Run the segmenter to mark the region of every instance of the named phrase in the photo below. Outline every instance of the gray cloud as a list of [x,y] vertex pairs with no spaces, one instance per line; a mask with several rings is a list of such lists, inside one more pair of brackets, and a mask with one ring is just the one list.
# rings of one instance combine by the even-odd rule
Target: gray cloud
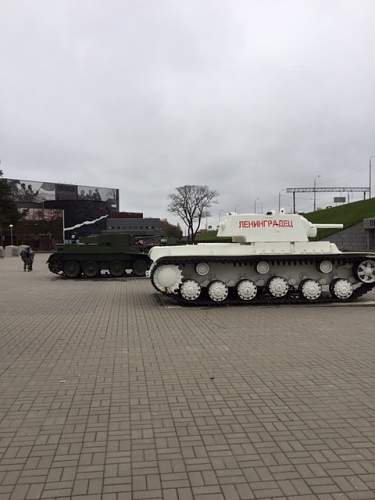
[[[167,196],[175,186],[187,183],[206,183],[220,192],[220,202],[214,210],[252,210],[257,197],[266,209],[277,206],[279,190],[291,185],[312,185],[314,176],[320,174],[319,185],[367,185],[368,156],[375,153],[375,62],[373,56],[375,41],[374,19],[375,5],[372,0],[243,1],[215,0],[180,2],[163,0],[153,1],[26,1],[2,0],[0,8],[0,157],[7,176],[120,187],[122,210],[142,210],[149,215],[166,215]],[[311,196],[300,196],[299,209],[311,208]],[[332,194],[319,199],[321,205],[331,204]]]

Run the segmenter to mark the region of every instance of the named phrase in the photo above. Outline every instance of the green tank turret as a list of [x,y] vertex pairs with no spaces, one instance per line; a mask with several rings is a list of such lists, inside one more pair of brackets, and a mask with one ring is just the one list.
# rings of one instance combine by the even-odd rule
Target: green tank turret
[[143,252],[142,244],[134,240],[129,234],[113,233],[101,233],[103,234],[82,238],[79,242],[57,245],[57,251],[50,256],[47,262],[50,271],[68,278],[76,278],[80,277],[91,278],[98,277],[102,275],[101,271],[108,271],[112,277],[121,277],[126,275],[141,276],[145,276],[151,262],[147,254]]

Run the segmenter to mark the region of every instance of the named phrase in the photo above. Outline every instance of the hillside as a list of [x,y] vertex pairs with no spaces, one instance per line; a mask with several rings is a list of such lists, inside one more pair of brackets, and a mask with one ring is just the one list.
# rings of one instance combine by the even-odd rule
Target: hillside
[[[359,201],[331,208],[303,214],[307,219],[314,223],[343,223],[345,229],[363,220],[364,218],[375,217],[375,198],[372,199]],[[340,231],[336,229],[322,229],[318,231],[318,240]]]
[[[359,201],[347,204],[303,214],[307,219],[314,223],[343,223],[345,229],[363,220],[364,218],[375,217],[375,198],[372,199]],[[217,230],[211,230],[199,234],[198,241],[203,242],[211,242],[215,241],[219,242],[230,241],[230,238],[216,238]],[[322,229],[318,231],[318,239],[324,238],[339,231],[341,231],[336,229]]]

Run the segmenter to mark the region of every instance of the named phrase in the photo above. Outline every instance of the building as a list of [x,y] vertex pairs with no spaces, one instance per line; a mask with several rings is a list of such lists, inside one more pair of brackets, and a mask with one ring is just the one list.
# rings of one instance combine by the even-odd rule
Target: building
[[107,219],[107,232],[117,232],[131,235],[135,240],[139,240],[144,247],[150,247],[156,244],[160,244],[161,241],[164,235],[162,224],[160,219],[156,218],[143,218],[143,213],[125,213],[123,212]]
[[160,219],[156,218],[114,218],[107,218],[107,231],[123,232],[134,236],[143,237],[152,237],[159,238],[163,236],[163,232]]
[[[55,244],[64,240],[64,235],[67,239],[75,232],[78,236],[90,234],[106,229],[105,219],[119,212],[119,190],[112,188],[25,180],[7,178],[7,182],[11,187],[13,197],[19,210],[24,212],[25,216],[14,229],[14,240],[16,244],[24,243],[32,245],[36,250],[49,250],[54,248]],[[9,244],[9,235],[4,234],[2,244]],[[91,224],[82,224],[88,221],[98,221]],[[70,231],[66,229],[75,227]]]
[[[102,233],[103,231],[118,232],[129,234],[137,240],[142,240],[145,247],[158,244],[171,228],[177,229],[168,223],[157,218],[144,218],[142,212],[119,212],[119,190],[112,188],[12,179],[7,179],[11,187],[13,197],[19,210],[24,212],[24,216],[13,229],[13,240],[15,244],[25,243],[30,245],[36,250],[48,251],[55,248],[55,244],[89,235]],[[3,237],[1,242],[3,245],[10,244],[9,230]]]

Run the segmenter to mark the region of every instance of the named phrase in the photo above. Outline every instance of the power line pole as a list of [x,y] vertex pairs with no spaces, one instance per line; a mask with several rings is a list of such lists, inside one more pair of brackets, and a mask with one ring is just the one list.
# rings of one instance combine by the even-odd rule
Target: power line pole
[[320,176],[321,175],[317,175],[316,177],[315,175],[314,182],[314,213],[316,210],[316,181]]
[[371,155],[369,158],[369,198],[370,200],[372,196],[371,191],[372,193],[372,164],[371,162],[372,158],[375,158],[375,155]]

